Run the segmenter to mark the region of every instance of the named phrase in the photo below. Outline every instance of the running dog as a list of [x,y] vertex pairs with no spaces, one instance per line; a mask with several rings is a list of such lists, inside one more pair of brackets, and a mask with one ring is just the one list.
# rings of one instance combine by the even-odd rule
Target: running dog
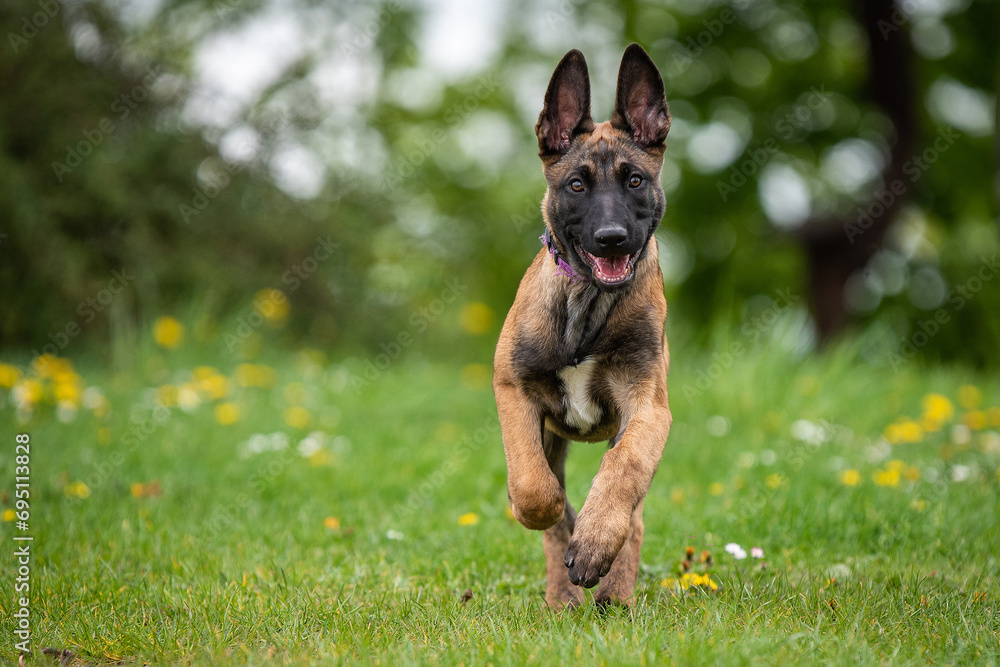
[[[584,55],[575,49],[565,55],[550,80],[536,130],[547,188],[541,207],[545,222],[544,245],[523,277],[499,338],[494,361],[494,386],[508,473],[508,494],[512,513],[526,528],[543,531],[547,576],[546,603],[555,608],[580,605],[584,589],[598,585],[595,602],[631,604],[640,558],[643,501],[657,468],[671,424],[667,387],[669,356],[664,331],[667,308],[654,233],[665,211],[665,197],[659,180],[670,121],[662,78],[648,54],[636,43],[625,50],[618,76],[615,108],[610,121],[596,123],[591,119],[589,74]],[[564,466],[569,441],[609,441],[609,447],[579,515],[566,500]]]

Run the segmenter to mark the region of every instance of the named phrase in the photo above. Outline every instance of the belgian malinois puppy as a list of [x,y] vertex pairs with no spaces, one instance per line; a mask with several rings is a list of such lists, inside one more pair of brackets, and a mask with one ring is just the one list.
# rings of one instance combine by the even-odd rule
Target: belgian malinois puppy
[[[642,504],[659,462],[671,423],[667,389],[669,357],[663,330],[667,311],[654,233],[666,209],[660,176],[670,119],[662,79],[650,57],[634,43],[624,53],[618,77],[615,109],[610,121],[595,124],[590,115],[590,83],[585,57],[576,49],[566,54],[555,70],[548,87],[536,130],[547,188],[541,207],[545,223],[544,246],[527,270],[501,332],[494,360],[494,385],[508,472],[508,492],[512,514],[528,529],[542,530],[547,572],[546,602],[552,607],[575,606],[583,600],[583,590],[601,583],[595,602],[630,604],[637,576],[643,532]],[[578,515],[566,500],[564,466],[569,440],[610,443],[588,496]]]

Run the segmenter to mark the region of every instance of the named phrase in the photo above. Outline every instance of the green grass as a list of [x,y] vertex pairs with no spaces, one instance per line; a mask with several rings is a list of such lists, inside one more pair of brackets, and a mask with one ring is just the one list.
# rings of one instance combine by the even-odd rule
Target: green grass
[[[232,388],[242,416],[234,425],[217,424],[210,401],[189,413],[173,407],[161,423],[149,422],[150,389],[180,376],[195,360],[174,353],[156,357],[131,374],[80,369],[87,384],[103,388],[113,409],[104,420],[83,409],[72,423],[60,423],[51,407],[40,406],[25,426],[13,426],[13,409],[5,399],[0,414],[0,488],[13,488],[14,433],[30,432],[34,550],[31,603],[34,664],[54,664],[37,653],[42,647],[68,648],[86,663],[410,663],[473,664],[840,663],[997,663],[1000,655],[1000,519],[998,513],[1000,450],[995,424],[973,432],[968,442],[950,427],[965,417],[957,402],[960,385],[978,386],[984,407],[1000,405],[1000,384],[962,369],[908,367],[896,373],[863,365],[848,347],[802,361],[753,345],[699,396],[685,390],[713,360],[674,347],[671,379],[674,426],[646,504],[643,561],[634,609],[600,614],[592,606],[558,615],[545,610],[541,537],[506,517],[505,467],[491,390],[481,379],[483,369],[400,360],[359,393],[344,382],[361,364],[342,365],[295,353],[270,358],[278,374],[275,389]],[[919,419],[923,396],[941,392],[957,406],[942,430],[911,444],[887,445],[879,441],[884,428],[902,414]],[[713,552],[716,593],[673,594],[660,583],[675,574],[687,545]],[[580,507],[604,449],[583,443],[572,450],[567,473],[570,499]],[[0,659],[13,664],[13,577],[0,577]],[[241,456],[241,446],[253,433],[288,433],[290,448]],[[735,560],[721,548],[730,541],[764,548],[765,560]],[[314,423],[300,430],[285,425],[282,413],[292,403],[303,403]],[[14,523],[2,525],[2,570],[13,573]],[[314,428],[327,434],[320,452],[304,458],[295,447]],[[793,436],[809,428],[798,419],[826,425],[827,441],[812,445]],[[896,459],[903,474],[895,486],[877,486],[872,478]],[[155,480],[161,493],[136,497],[131,485]],[[842,469],[857,469],[862,481],[853,488],[840,482]],[[145,422],[151,432],[130,452],[127,444]],[[479,517],[475,525],[458,525],[467,512]],[[227,375],[235,364],[217,361]]]

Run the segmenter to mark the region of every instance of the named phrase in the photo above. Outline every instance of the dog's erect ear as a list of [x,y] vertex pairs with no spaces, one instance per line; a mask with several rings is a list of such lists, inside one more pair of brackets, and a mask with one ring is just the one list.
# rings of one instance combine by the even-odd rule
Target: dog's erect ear
[[664,85],[661,76],[652,60],[640,45],[633,43],[624,52],[618,76],[615,111],[612,117],[612,126],[630,133],[636,143],[644,148],[652,148],[662,145],[670,128],[670,118],[665,97]]
[[593,130],[593,123],[590,113],[590,83],[586,60],[581,52],[574,49],[565,55],[555,70],[549,83],[545,97],[544,106],[535,129],[541,154],[563,153],[568,150],[575,134]]

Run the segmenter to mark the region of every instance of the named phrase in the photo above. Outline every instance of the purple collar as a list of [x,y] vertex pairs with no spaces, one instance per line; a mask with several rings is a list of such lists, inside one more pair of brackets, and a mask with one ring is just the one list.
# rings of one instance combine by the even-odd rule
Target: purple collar
[[578,275],[569,263],[564,260],[548,227],[546,225],[545,232],[539,238],[557,264],[557,275],[562,275],[568,277],[574,282],[589,282],[589,280]]

